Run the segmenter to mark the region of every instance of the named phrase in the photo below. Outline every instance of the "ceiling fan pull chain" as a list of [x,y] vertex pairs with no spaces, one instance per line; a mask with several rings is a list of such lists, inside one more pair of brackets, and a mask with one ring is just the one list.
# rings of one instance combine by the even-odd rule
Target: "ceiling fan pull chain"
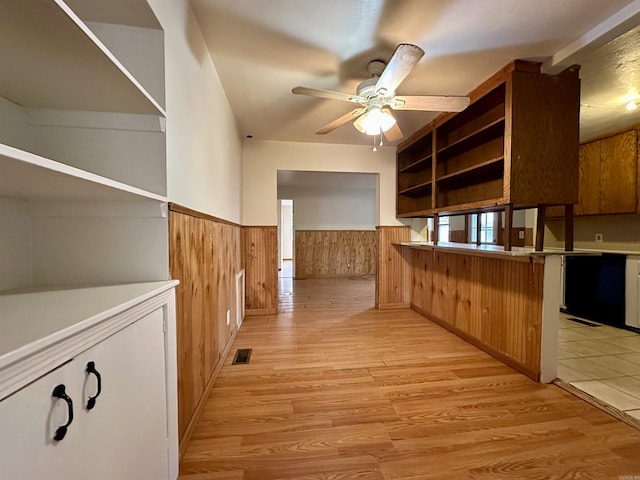
[[377,151],[376,142],[376,137],[375,135],[371,138],[373,138],[373,151],[375,152]]

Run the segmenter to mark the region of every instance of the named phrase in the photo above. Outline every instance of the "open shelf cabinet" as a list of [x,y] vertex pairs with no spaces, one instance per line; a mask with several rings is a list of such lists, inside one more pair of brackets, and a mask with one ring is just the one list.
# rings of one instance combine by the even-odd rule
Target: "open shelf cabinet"
[[540,74],[540,64],[516,60],[508,65],[469,94],[472,104],[460,113],[444,113],[399,145],[397,157],[398,177],[397,217],[428,216],[436,214],[502,208],[527,208],[539,205],[562,205],[577,202],[578,170],[579,82],[577,69],[569,69],[555,76]]

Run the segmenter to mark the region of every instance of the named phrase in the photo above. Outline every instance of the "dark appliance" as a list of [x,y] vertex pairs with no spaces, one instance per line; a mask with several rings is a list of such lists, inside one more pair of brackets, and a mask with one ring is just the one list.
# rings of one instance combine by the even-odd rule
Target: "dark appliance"
[[605,253],[600,256],[567,256],[565,262],[565,303],[567,313],[617,327],[624,328],[625,322],[625,268],[626,256],[621,254],[609,254]]

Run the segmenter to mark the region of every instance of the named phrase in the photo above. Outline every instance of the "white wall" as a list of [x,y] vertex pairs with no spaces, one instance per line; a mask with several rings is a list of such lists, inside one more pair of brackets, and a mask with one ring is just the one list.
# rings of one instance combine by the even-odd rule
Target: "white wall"
[[206,46],[199,26],[187,0],[148,0],[164,29],[166,85],[168,192],[170,201],[237,223],[242,223],[242,144],[235,119]]
[[377,223],[376,189],[363,188],[315,187],[290,187],[278,187],[278,196],[282,198],[293,199],[295,207],[295,230],[374,230]]
[[21,200],[4,198],[0,198],[0,238],[0,291],[7,289],[18,288],[32,284],[31,234],[31,221],[28,204]]
[[[318,171],[377,173],[379,182],[376,206],[375,225],[391,226],[404,224],[395,219],[396,166],[395,161],[395,147],[381,147],[374,153],[370,147],[363,146],[328,144],[310,144],[293,142],[263,141],[253,139],[244,141],[243,164],[243,225],[277,225],[277,170]],[[297,207],[294,203],[297,224]]]

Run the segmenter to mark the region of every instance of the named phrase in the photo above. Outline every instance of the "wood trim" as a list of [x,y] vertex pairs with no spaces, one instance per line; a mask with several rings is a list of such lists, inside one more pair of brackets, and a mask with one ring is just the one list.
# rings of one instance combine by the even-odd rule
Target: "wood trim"
[[273,315],[277,314],[277,308],[264,308],[262,309],[246,309],[245,312],[246,316],[254,316],[269,315]]
[[245,273],[245,296],[246,312],[252,311],[254,315],[261,314],[267,314],[277,311],[278,264],[277,260],[278,252],[277,226],[246,226],[242,228],[243,234],[243,253]]
[[411,308],[411,304],[409,303],[398,303],[396,304],[390,303],[388,304],[380,305],[379,304],[378,309],[383,310],[392,310],[403,309],[407,309]]
[[203,394],[195,407],[194,412],[182,436],[179,441],[179,458],[182,459],[192,435],[195,427],[200,420],[204,407],[206,404],[210,393],[214,386],[222,368],[225,363],[239,330],[237,328],[233,333],[227,344],[219,362],[217,364],[214,371],[206,385]]
[[170,211],[183,214],[202,219],[209,220],[214,222],[233,226],[237,227],[241,227],[241,225],[236,223],[213,216],[175,203],[170,201],[168,205]]
[[411,267],[410,262],[411,254],[409,248],[397,245],[398,243],[411,241],[410,227],[406,226],[376,226],[377,245],[378,243],[375,304],[378,309],[383,309],[387,306],[394,308],[398,305],[404,305],[409,304],[411,291]]
[[433,315],[412,303],[411,308],[435,323],[458,336],[464,340],[488,353],[495,358],[524,374],[536,381],[539,381],[539,373],[532,370],[522,363],[517,361],[512,357],[489,345],[481,341],[475,337],[462,330],[457,328],[439,317]]

